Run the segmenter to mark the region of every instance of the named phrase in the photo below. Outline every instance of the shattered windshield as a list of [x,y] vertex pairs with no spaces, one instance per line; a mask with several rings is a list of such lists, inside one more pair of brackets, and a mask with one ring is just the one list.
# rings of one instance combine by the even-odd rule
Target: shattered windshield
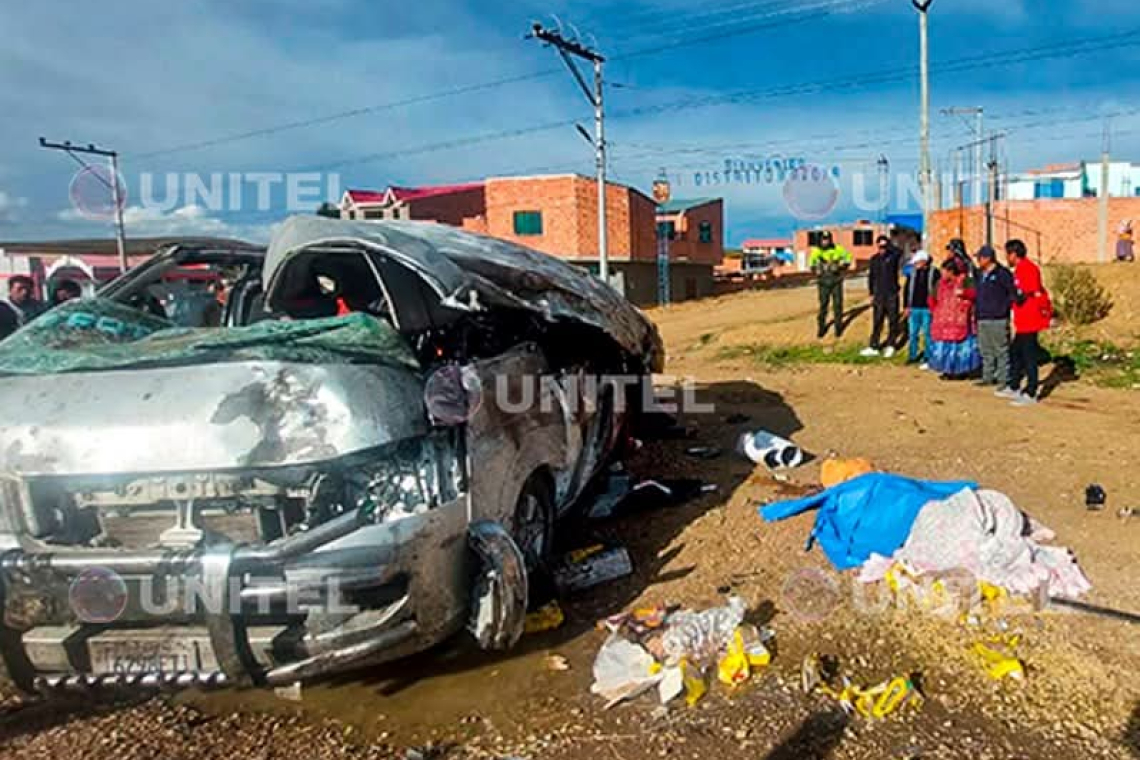
[[265,321],[239,328],[177,328],[172,322],[106,299],[97,298],[67,303],[50,311],[0,344],[0,375],[31,375],[260,360],[318,364],[323,363],[381,364],[418,369],[418,364],[405,340],[390,325],[365,314],[298,321]]

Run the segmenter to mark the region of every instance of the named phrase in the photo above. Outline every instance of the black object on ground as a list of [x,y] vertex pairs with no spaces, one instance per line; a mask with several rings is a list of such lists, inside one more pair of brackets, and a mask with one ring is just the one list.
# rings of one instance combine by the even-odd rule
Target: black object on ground
[[1105,508],[1107,501],[1107,495],[1103,487],[1098,484],[1090,484],[1086,489],[1085,493],[1086,497],[1086,505],[1090,511],[1099,511]]
[[694,431],[680,424],[675,416],[664,412],[653,411],[644,413],[638,416],[633,433],[639,439],[652,441],[684,439],[694,437]]
[[706,485],[699,479],[676,479],[644,480],[634,484],[627,474],[614,474],[609,480],[606,491],[599,495],[589,512],[589,518],[596,520],[625,516],[641,512],[678,505],[694,498],[706,491]]
[[1059,606],[1075,610],[1084,613],[1135,624],[1140,624],[1140,614],[1132,613],[1098,606],[1059,597],[1050,597],[1050,603]]

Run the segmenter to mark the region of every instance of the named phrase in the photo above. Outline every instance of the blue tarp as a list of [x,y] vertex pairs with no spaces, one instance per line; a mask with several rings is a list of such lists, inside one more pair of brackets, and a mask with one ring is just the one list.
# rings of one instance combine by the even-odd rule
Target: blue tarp
[[978,484],[970,482],[937,482],[917,480],[889,474],[874,473],[861,476],[804,499],[774,503],[761,509],[760,513],[767,522],[779,521],[818,507],[815,524],[807,543],[808,550],[817,540],[836,569],[844,570],[859,566],[874,553],[889,557],[905,543],[918,513],[927,502],[944,499],[965,489],[976,489]]

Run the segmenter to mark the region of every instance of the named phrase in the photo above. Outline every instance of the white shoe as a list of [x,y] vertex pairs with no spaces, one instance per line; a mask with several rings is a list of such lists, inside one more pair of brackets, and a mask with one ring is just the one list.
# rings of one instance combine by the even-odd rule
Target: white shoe
[[1019,392],[1008,387],[1001,387],[994,392],[994,396],[998,398],[1010,400],[1015,400],[1020,398],[1022,394]]
[[891,359],[895,356],[896,352],[895,348],[889,347],[884,350],[882,354],[883,358],[887,359]]
[[1038,402],[1036,398],[1024,393],[1019,393],[1017,397],[1011,402],[1011,405],[1019,407],[1026,407],[1036,405]]
[[870,347],[867,347],[860,352],[860,356],[869,358],[872,357],[877,357],[881,354],[878,350]]
[[929,364],[925,362],[923,362],[923,363],[919,365],[919,370],[924,371],[929,371],[931,368]]

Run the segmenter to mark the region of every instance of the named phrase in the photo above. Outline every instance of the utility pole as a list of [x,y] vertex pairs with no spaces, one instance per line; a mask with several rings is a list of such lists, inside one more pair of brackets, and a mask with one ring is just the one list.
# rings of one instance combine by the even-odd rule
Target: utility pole
[[93,171],[93,175],[111,190],[112,200],[116,215],[117,245],[120,273],[125,273],[128,268],[122,202],[120,194],[117,152],[99,148],[92,144],[81,146],[73,145],[69,140],[62,143],[51,142],[40,136],[39,141],[40,148],[63,151],[83,167],[90,170],[90,166],[76,154],[86,154],[109,158],[111,173],[110,183]]
[[931,200],[931,171],[929,111],[930,107],[929,74],[928,12],[934,0],[910,0],[919,14],[920,30],[920,139],[921,147],[920,170],[920,185],[923,196],[923,239],[928,243],[930,235],[929,223]]
[[1109,234],[1108,225],[1109,218],[1111,131],[1110,121],[1106,116],[1103,133],[1101,165],[1101,179],[1098,208],[1098,248],[1097,259],[1098,263],[1105,263],[1108,259]]
[[889,160],[885,154],[881,154],[877,161],[879,173],[880,196],[881,200],[880,217],[880,224],[885,228],[887,223],[887,219],[890,202],[889,196],[890,188],[890,164]]
[[[974,115],[976,120],[972,128],[976,138],[980,141],[984,139],[984,107],[952,107],[941,110],[941,114],[951,116],[963,116]],[[983,142],[977,142],[974,152],[975,162],[975,168],[973,184],[974,189],[973,194],[974,202],[981,202],[984,171],[984,159]]]
[[986,244],[990,246],[994,245],[994,217],[995,205],[998,198],[998,172],[999,166],[997,150],[999,135],[995,134],[990,137],[990,159],[988,164],[989,172],[986,207]]
[[[549,45],[555,47],[588,100],[594,106],[595,134],[591,141],[595,150],[598,202],[598,227],[599,275],[603,282],[609,284],[608,242],[607,237],[606,166],[606,143],[604,127],[604,91],[603,66],[605,59],[600,53],[573,40],[566,39],[560,31],[546,29],[539,23],[534,23],[528,38],[536,38]],[[592,63],[594,76],[592,90],[575,62],[575,57]]]
[[963,194],[962,163],[963,154],[960,148],[954,151],[955,158],[954,173],[954,189],[953,204],[954,208],[961,208],[964,204]]

